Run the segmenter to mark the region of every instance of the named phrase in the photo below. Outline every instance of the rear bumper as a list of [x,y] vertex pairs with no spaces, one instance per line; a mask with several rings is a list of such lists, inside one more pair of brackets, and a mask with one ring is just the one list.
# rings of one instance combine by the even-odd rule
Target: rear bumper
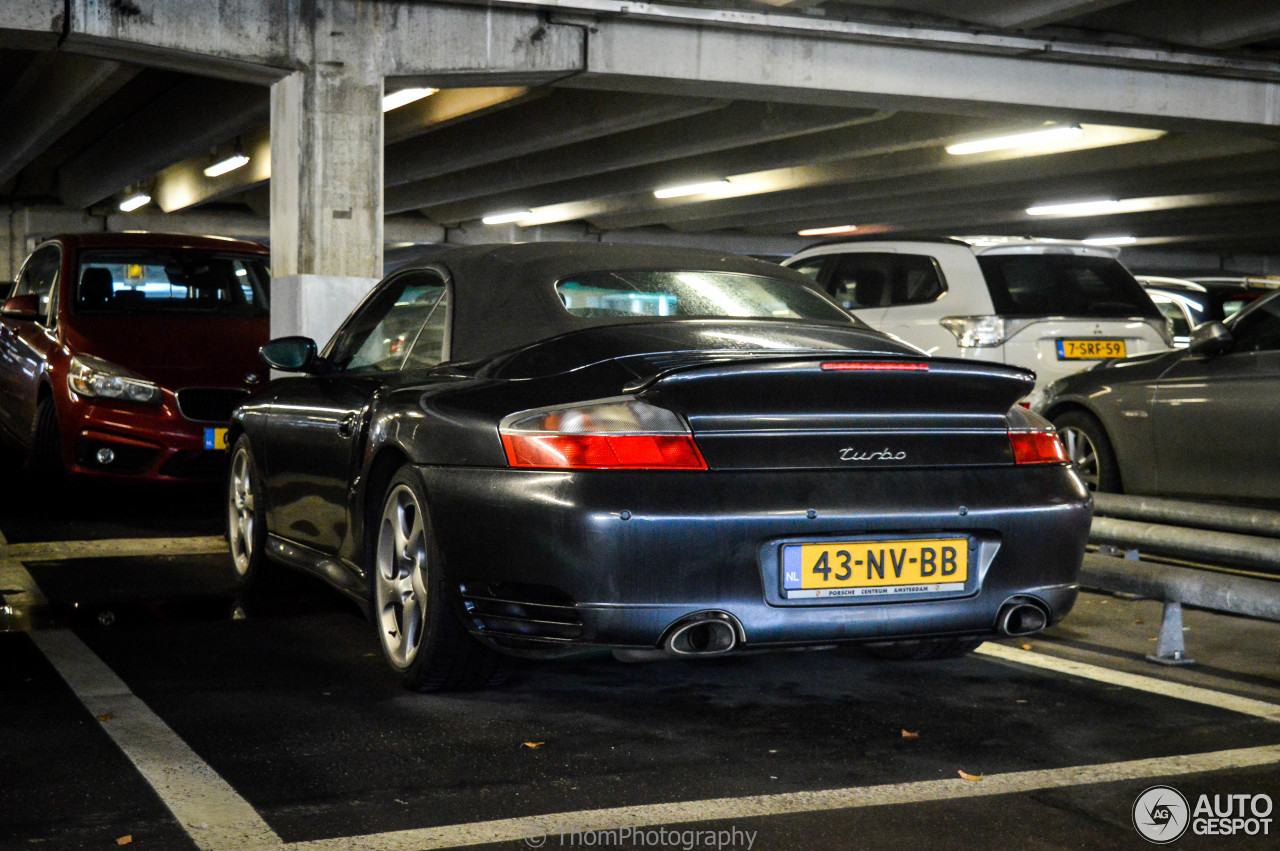
[[[555,652],[592,646],[654,648],[676,621],[699,612],[727,612],[741,627],[740,644],[745,648],[995,633],[998,611],[1012,596],[1035,598],[1055,621],[1072,607],[1091,516],[1089,494],[1068,467],[1054,465],[943,470],[755,472],[547,471],[420,467],[448,577],[460,589],[465,623],[479,636],[504,649]],[[782,542],[920,537],[941,532],[969,538],[975,546],[971,579],[961,591],[882,602],[880,598],[788,599],[780,587]]]

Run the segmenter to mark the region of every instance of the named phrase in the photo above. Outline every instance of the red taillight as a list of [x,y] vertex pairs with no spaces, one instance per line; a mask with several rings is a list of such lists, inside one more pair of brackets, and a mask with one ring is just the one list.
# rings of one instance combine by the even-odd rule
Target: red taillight
[[520,412],[504,419],[499,429],[508,462],[512,467],[562,469],[667,469],[706,470],[706,465],[685,422],[674,412],[631,397],[620,397]]
[[888,361],[890,362],[825,362],[821,364],[821,369],[825,371],[928,371],[928,363],[906,362]]
[[1057,434],[1053,432],[1029,431],[1016,432],[1011,430],[1009,437],[1013,452],[1015,464],[1032,464],[1067,463],[1069,458]]
[[503,434],[502,439],[509,464],[514,467],[594,469],[707,469],[706,464],[690,435],[543,435]]

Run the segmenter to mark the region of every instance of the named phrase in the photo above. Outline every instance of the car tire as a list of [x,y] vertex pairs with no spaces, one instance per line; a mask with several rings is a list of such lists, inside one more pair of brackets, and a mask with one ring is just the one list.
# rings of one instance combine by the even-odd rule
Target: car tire
[[436,541],[425,492],[412,468],[406,466],[389,482],[371,538],[370,595],[374,625],[383,655],[408,689],[421,692],[465,691],[482,687],[498,680],[500,656],[467,633],[456,613],[444,573],[442,559]]
[[242,434],[233,446],[227,477],[226,501],[227,505],[227,528],[226,535],[229,545],[234,587],[240,591],[260,584],[269,571],[266,553],[266,524],[261,481],[249,438]]
[[867,645],[866,649],[873,655],[882,659],[898,661],[921,661],[957,658],[967,655],[984,643],[983,638],[945,638],[943,639],[932,639],[910,640]]
[[53,397],[45,397],[37,407],[34,433],[31,448],[29,467],[38,485],[44,487],[57,487],[65,482],[67,473],[62,453],[61,432],[55,403]]
[[1065,447],[1074,467],[1091,491],[1113,492],[1120,493],[1122,489],[1116,457],[1104,427],[1092,414],[1079,410],[1072,410],[1055,417],[1053,422]]

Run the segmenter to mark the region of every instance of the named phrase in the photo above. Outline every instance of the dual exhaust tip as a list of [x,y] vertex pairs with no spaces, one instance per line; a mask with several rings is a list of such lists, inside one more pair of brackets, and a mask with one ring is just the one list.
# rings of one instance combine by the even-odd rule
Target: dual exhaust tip
[[[670,627],[661,643],[661,653],[678,657],[707,657],[727,654],[735,650],[742,641],[743,631],[735,616],[721,611],[705,611],[683,617]],[[1005,602],[997,616],[997,631],[1004,636],[1022,636],[1039,632],[1048,626],[1050,616],[1047,607],[1039,601],[1028,597],[1014,597]]]

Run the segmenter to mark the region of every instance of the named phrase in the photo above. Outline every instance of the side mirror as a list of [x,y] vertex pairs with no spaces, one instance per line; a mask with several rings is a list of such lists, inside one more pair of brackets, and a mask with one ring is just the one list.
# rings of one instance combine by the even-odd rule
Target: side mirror
[[301,336],[290,336],[269,341],[258,350],[261,358],[270,368],[286,372],[297,372],[306,373],[312,371],[317,361],[317,347],[315,341],[310,338]]
[[17,319],[34,320],[40,317],[39,294],[27,294],[10,297],[4,302],[3,307],[0,311],[4,316]]
[[1229,330],[1220,322],[1214,321],[1200,325],[1192,331],[1189,350],[1194,353],[1212,357],[1228,350],[1233,344],[1234,340]]

